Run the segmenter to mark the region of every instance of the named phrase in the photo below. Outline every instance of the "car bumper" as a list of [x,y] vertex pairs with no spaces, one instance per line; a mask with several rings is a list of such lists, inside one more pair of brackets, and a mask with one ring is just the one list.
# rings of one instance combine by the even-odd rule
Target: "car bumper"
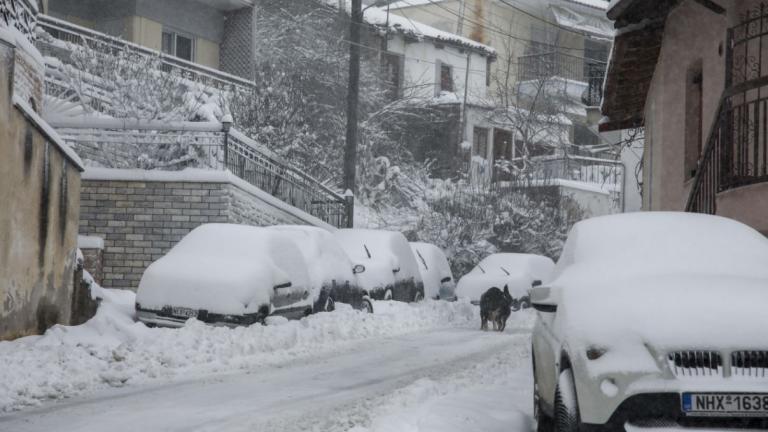
[[[233,327],[250,325],[259,322],[263,322],[267,315],[266,313],[258,313],[242,315],[227,315],[211,313],[201,310],[195,318],[198,320],[208,324]],[[185,325],[190,318],[174,316],[167,312],[162,310],[157,310],[137,309],[136,311],[138,320],[146,324],[165,327],[172,327],[177,328]]]
[[768,429],[768,418],[720,417],[693,417],[687,416],[682,412],[680,392],[672,393],[646,393],[633,395],[624,400],[615,410],[608,421],[602,424],[584,423],[580,430],[586,432],[634,430],[638,431],[646,429],[677,429],[681,428],[702,429],[746,429],[763,430]]

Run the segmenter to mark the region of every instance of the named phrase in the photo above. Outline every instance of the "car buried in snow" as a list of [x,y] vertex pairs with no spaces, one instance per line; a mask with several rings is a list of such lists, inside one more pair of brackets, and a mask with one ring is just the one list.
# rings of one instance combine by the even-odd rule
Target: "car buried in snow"
[[443,251],[435,245],[421,242],[410,242],[410,246],[416,259],[424,286],[425,297],[436,300],[439,299],[450,301],[456,300],[455,291],[456,285],[447,259]]
[[181,327],[190,318],[217,325],[237,326],[263,322],[268,315],[278,315],[290,318],[299,318],[312,312],[311,283],[301,253],[293,241],[276,231],[257,227],[229,224],[204,224],[191,231],[164,256],[150,265],[141,278],[136,297],[136,313],[139,320],[150,326]]
[[531,289],[531,302],[538,314],[533,332],[534,410],[540,430],[564,431],[639,430],[645,427],[673,430],[684,428],[723,429],[727,428],[768,429],[768,303],[768,239],[751,228],[730,219],[702,214],[646,212],[599,217],[577,223],[569,234],[551,282]]
[[373,307],[371,299],[367,291],[360,286],[357,274],[365,272],[365,267],[359,264],[354,266],[349,258],[331,233],[324,229],[309,226],[287,225],[283,226],[273,226],[269,228],[292,240],[300,251],[306,264],[312,288],[313,312],[334,311],[336,302],[346,303],[359,310],[373,313]]
[[414,302],[424,299],[424,287],[416,260],[405,237],[399,232],[381,230],[359,229],[341,229],[334,232],[334,235],[350,258],[355,266],[359,265],[364,267],[364,271],[358,273],[358,281],[374,300],[396,300],[406,302]]
[[533,254],[509,253],[496,253],[488,256],[482,260],[468,273],[459,280],[456,289],[456,297],[469,299],[473,304],[479,304],[480,296],[490,288],[495,287],[502,289],[507,286],[513,298],[513,309],[527,308],[530,302],[528,293],[533,284],[548,281],[554,268],[554,263],[550,258]]

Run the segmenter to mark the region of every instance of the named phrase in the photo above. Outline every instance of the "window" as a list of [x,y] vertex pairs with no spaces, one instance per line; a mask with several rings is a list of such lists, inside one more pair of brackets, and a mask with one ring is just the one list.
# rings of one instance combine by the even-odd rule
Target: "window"
[[703,137],[702,128],[703,83],[702,64],[701,59],[692,65],[688,70],[686,76],[685,109],[685,143],[684,166],[684,181],[693,178],[696,174],[699,159],[701,154]]
[[163,31],[162,36],[162,52],[166,54],[172,55],[185,60],[194,61],[194,39],[171,31]]
[[383,57],[383,70],[386,83],[388,87],[388,93],[391,99],[396,99],[402,95],[403,73],[403,68],[404,64],[402,55],[391,53],[385,53]]
[[607,62],[609,46],[604,43],[594,41],[589,39],[585,39],[585,46],[584,77],[591,77],[595,74],[595,70],[599,68],[604,69],[604,63]]
[[440,64],[440,91],[453,92],[454,88],[452,73],[452,68],[450,65]]
[[473,129],[473,156],[479,156],[483,158],[487,158],[488,143],[488,139],[489,133],[487,128],[475,127]]

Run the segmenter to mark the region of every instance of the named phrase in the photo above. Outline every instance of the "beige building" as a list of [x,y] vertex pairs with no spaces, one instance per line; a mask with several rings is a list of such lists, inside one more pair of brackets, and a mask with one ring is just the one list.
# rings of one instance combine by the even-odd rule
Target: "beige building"
[[768,235],[768,108],[766,104],[768,65],[765,60],[768,42],[764,26],[768,13],[760,1],[703,0],[663,1],[621,0],[608,12],[619,30],[608,71],[601,129],[610,130],[642,126],[646,129],[644,161],[643,208],[647,210],[682,210],[722,215],[742,221]]
[[0,202],[4,204],[0,214],[0,340],[42,332],[53,324],[70,322],[76,261],[76,245],[79,210],[80,171],[84,170],[79,159],[39,115],[43,91],[43,58],[30,42],[34,37],[34,8],[25,0],[15,0],[13,8],[0,21],[0,156]]
[[116,37],[156,51],[160,51],[170,57],[251,79],[253,0],[44,0],[42,21],[47,30],[61,26],[61,32],[79,32],[69,26],[74,25]]

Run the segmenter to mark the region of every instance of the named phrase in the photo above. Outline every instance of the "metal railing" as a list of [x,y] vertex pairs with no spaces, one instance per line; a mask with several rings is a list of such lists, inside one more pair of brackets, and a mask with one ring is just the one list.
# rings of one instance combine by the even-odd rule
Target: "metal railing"
[[98,121],[90,125],[78,124],[76,120],[54,122],[53,125],[65,141],[72,146],[86,163],[110,168],[179,170],[190,167],[223,170],[228,170],[241,179],[288,204],[302,210],[335,227],[346,227],[348,223],[348,211],[346,199],[317,180],[298,169],[271,151],[234,129],[225,132],[219,123],[190,122],[167,124],[156,122],[139,122],[114,119]]
[[249,80],[173,56],[169,55],[93,30],[83,27],[49,16],[41,14],[38,18],[38,26],[54,39],[52,43],[40,37],[37,43],[38,48],[42,53],[59,58],[63,62],[68,62],[68,44],[93,47],[105,47],[112,50],[131,50],[131,52],[153,57],[159,57],[162,63],[162,69],[166,72],[177,72],[182,78],[224,91],[236,89],[245,91],[250,90],[255,86],[254,82]]
[[37,7],[33,4],[31,0],[0,0],[0,23],[5,27],[13,27],[26,36],[29,41],[35,41],[35,29],[37,25]]
[[768,43],[768,8],[764,3],[755,9],[746,12],[742,23],[728,30],[726,48],[726,68],[725,88],[698,164],[686,205],[686,211],[713,214],[717,214],[717,194],[735,188],[768,181],[768,75],[763,74],[763,46]]
[[526,186],[548,186],[560,184],[562,180],[584,183],[600,186],[604,186],[613,191],[620,191],[623,185],[624,165],[619,161],[608,159],[569,155],[565,156],[532,158],[527,160],[517,159],[497,161],[494,168],[493,177],[495,182],[508,182],[513,185]]
[[587,89],[582,98],[584,103],[590,106],[598,106],[602,98],[602,88],[607,66],[605,62],[575,56],[560,52],[548,52],[537,54],[531,54],[518,57],[518,81],[542,80],[557,77],[587,83]]

